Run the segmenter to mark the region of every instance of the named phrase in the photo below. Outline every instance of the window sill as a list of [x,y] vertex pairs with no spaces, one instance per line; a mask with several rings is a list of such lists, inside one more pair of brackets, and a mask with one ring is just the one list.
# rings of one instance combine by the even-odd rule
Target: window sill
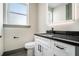
[[16,28],[30,28],[32,26],[28,25],[20,25],[8,24],[3,24],[3,27],[7,27]]

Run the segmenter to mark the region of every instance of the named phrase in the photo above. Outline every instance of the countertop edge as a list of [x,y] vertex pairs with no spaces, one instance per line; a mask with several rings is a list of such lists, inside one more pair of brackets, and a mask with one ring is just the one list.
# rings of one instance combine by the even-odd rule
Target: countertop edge
[[59,41],[65,43],[77,46],[79,46],[79,42],[71,40],[66,40],[63,38],[61,39],[60,37],[60,39],[55,37],[51,38],[52,37],[47,37],[42,35],[36,34],[34,34],[34,35],[46,38],[53,40]]

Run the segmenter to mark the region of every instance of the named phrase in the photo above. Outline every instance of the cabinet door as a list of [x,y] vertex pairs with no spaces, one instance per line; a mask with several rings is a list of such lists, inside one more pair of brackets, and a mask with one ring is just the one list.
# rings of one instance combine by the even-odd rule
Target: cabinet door
[[53,57],[54,55],[54,40],[51,40],[50,42],[51,54]]
[[49,47],[44,47],[42,48],[43,56],[51,56],[51,52]]
[[3,28],[3,5],[4,4],[0,3],[0,55],[2,55],[3,51],[3,41],[2,36],[3,36],[2,32]]
[[50,40],[42,37],[37,37],[36,35],[35,40],[36,44],[35,49],[35,56],[50,56],[51,55],[50,46]]
[[35,44],[36,42],[35,47],[35,56],[42,56],[42,47],[40,41],[39,43],[40,37],[36,36],[34,37],[35,39]]
[[55,40],[54,47],[54,54],[57,56],[75,56],[75,46],[68,44],[56,41]]
[[39,45],[37,41],[35,48],[35,56],[42,56],[42,46],[40,44]]
[[42,38],[42,42],[43,42],[42,46],[42,50],[43,56],[51,56],[51,52],[50,45],[50,39],[44,38]]

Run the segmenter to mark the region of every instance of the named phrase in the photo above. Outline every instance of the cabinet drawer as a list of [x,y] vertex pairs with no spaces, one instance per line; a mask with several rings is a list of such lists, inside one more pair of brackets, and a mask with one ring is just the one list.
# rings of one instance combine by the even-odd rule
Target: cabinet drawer
[[56,41],[55,40],[54,47],[54,53],[59,55],[60,57],[60,55],[63,56],[61,55],[68,56],[75,56],[75,46],[64,43]]
[[45,37],[35,36],[35,41],[48,45],[50,45],[50,39],[44,38]]
[[43,38],[45,37],[35,36],[35,38],[42,40],[46,42],[49,42],[50,40],[51,39]]

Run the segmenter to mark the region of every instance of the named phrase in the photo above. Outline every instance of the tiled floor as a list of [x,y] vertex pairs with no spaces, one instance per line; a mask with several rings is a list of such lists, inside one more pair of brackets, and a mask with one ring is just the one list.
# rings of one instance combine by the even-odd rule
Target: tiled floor
[[6,56],[27,56],[27,53],[25,51],[21,51],[16,53],[8,55]]
[[27,50],[23,49],[21,49],[17,50],[19,49],[7,52],[4,53],[3,56],[27,56]]

